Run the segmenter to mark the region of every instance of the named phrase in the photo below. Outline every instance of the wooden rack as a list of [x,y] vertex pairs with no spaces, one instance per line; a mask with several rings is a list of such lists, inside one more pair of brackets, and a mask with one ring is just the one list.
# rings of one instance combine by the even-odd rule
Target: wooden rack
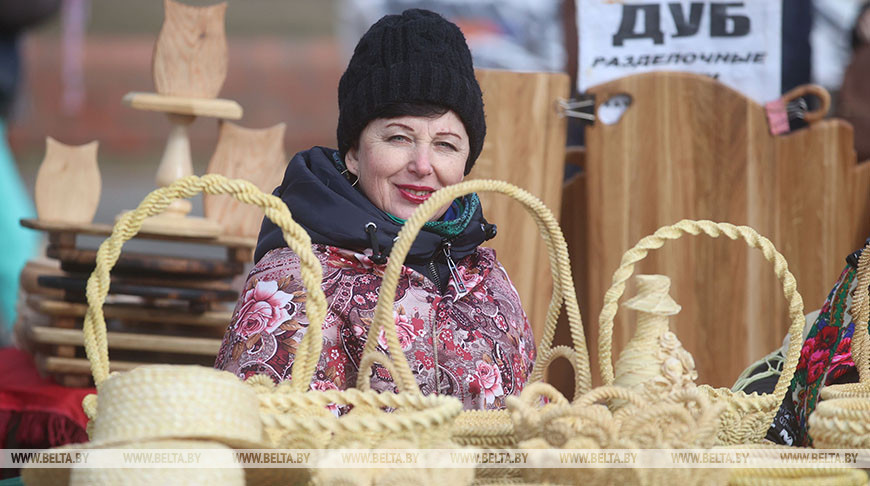
[[[185,244],[223,247],[227,251],[224,259],[189,258],[123,251],[113,271],[109,295],[104,311],[109,329],[108,339],[112,370],[126,370],[145,363],[163,363],[212,365],[219,348],[239,292],[232,280],[244,273],[255,243],[253,239],[227,236],[208,238],[141,232],[136,238],[181,242]],[[46,254],[56,265],[29,263],[22,274],[22,288],[27,294],[28,317],[19,320],[15,331],[19,341],[34,354],[41,372],[68,386],[86,386],[90,384],[90,366],[84,354],[82,324],[87,308],[85,289],[87,279],[95,264],[96,250],[80,247],[78,235],[110,235],[111,225],[55,223],[25,218],[21,225],[48,234],[49,242]]]

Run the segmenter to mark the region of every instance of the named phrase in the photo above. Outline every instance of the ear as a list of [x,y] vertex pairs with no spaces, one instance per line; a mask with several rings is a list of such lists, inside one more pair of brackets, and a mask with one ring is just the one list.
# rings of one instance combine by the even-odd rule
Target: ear
[[345,157],[345,164],[349,173],[359,176],[359,167],[358,150],[356,147],[352,147],[346,152]]

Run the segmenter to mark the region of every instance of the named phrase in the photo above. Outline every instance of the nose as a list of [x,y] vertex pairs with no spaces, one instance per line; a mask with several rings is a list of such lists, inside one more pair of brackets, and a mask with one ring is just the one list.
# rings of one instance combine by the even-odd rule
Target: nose
[[433,168],[431,164],[431,155],[427,144],[418,144],[412,152],[412,158],[409,164],[409,169],[411,172],[420,176],[428,176],[433,172]]

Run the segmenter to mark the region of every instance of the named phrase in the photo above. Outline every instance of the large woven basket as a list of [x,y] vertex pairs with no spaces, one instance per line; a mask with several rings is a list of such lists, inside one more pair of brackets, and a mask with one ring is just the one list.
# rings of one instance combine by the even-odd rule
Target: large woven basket
[[[475,192],[497,192],[511,197],[518,201],[535,220],[547,246],[553,281],[553,294],[549,305],[543,334],[529,383],[541,381],[548,364],[558,357],[565,357],[575,369],[575,396],[579,396],[591,389],[591,374],[583,329],[572,278],[566,244],[560,228],[552,214],[541,201],[529,193],[506,182],[489,180],[471,180],[436,191],[425,203],[418,207],[402,228],[389,256],[372,325],[369,331],[364,353],[365,357],[377,355],[376,346],[379,330],[383,328],[389,341],[397,339],[393,314],[394,298],[402,265],[414,240],[425,222],[429,220],[438,209],[458,197]],[[510,416],[506,410],[491,411],[475,410],[462,412],[454,423],[452,436],[457,443],[476,447],[505,448],[516,447],[516,438]],[[564,346],[553,346],[556,325],[563,302],[566,308],[574,349]],[[408,394],[419,393],[416,382],[407,365],[403,352],[394,352],[391,347],[390,353],[400,373],[407,373],[400,380]]]
[[[312,250],[309,235],[292,218],[286,204],[276,197],[265,194],[248,181],[231,180],[219,175],[211,174],[201,177],[191,176],[180,179],[168,187],[158,189],[149,194],[136,209],[122,216],[113,229],[111,236],[102,243],[97,253],[97,264],[87,284],[88,309],[84,324],[85,346],[98,392],[106,381],[110,380],[106,325],[102,308],[109,289],[109,272],[118,259],[122,245],[139,231],[144,219],[162,212],[172,201],[201,193],[230,195],[239,200],[263,208],[266,215],[280,227],[289,246],[299,257],[301,264],[301,278],[307,291],[306,309],[309,325],[293,363],[291,381],[275,387],[268,378],[248,380],[258,393],[261,415],[266,433],[274,446],[289,448],[342,446],[350,442],[370,447],[377,445],[383,438],[396,436],[421,437],[448,436],[450,425],[462,407],[456,398],[440,396],[423,396],[419,393],[406,392],[397,394],[355,390],[313,391],[309,389],[322,348],[322,325],[326,312],[326,300],[321,287],[322,267]],[[330,403],[353,405],[353,412],[339,418],[325,408]],[[89,395],[82,404],[90,418],[95,418],[97,397]],[[394,333],[387,341],[393,356],[404,356]],[[408,366],[404,360],[399,360],[399,366]],[[388,409],[400,413],[386,413]]]
[[725,236],[733,240],[742,239],[751,247],[760,249],[766,259],[773,264],[774,270],[783,287],[791,323],[789,327],[790,340],[782,372],[772,394],[734,392],[725,388],[716,389],[706,385],[701,386],[714,402],[723,400],[729,407],[721,414],[717,436],[719,445],[737,444],[758,442],[764,438],[792,380],[799,357],[804,320],[802,296],[797,292],[795,279],[787,267],[786,261],[770,241],[749,227],[709,221],[683,220],[673,225],[660,228],[652,235],[645,237],[623,255],[620,265],[613,275],[612,284],[606,293],[599,321],[599,362],[603,383],[607,385],[614,383],[614,374],[612,360],[613,320],[617,310],[619,300],[625,289],[625,283],[632,274],[635,265],[646,257],[649,251],[663,246],[666,241],[676,239],[686,234],[696,235],[703,234],[713,237]]

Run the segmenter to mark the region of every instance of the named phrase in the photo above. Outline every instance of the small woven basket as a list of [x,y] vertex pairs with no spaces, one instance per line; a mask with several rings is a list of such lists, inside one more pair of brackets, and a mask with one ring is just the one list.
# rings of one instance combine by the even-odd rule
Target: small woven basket
[[741,469],[736,468],[731,471],[728,486],[816,486],[820,485],[835,486],[865,486],[869,483],[867,473],[859,469],[833,467],[829,468],[764,468],[760,469],[748,468]]
[[808,420],[810,432],[813,438],[813,443],[816,448],[829,449],[847,449],[851,448],[864,449],[870,448],[870,401],[866,398],[834,398],[820,401],[816,409],[810,416]]
[[[521,449],[570,449],[598,450],[617,449],[684,448],[707,449],[715,443],[718,419],[725,407],[722,403],[711,403],[706,394],[697,387],[676,391],[672,394],[653,397],[645,393],[619,386],[607,385],[596,388],[569,403],[551,385],[544,383],[534,383],[523,390],[520,397],[510,397],[508,403]],[[718,469],[665,469],[634,467],[618,468],[583,468],[579,469],[543,467],[522,469],[522,476],[525,480],[563,484],[588,484],[701,485],[722,483],[727,474]],[[617,408],[611,405],[617,401],[622,405]]]
[[[291,381],[274,386],[270,379],[264,377],[248,380],[258,394],[261,416],[266,433],[274,446],[289,448],[304,447],[325,447],[343,444],[350,440],[373,447],[386,436],[447,437],[450,425],[461,409],[461,404],[455,398],[442,396],[423,396],[419,393],[406,392],[397,394],[355,390],[337,391],[313,391],[309,389],[322,348],[322,325],[326,312],[326,299],[321,288],[322,266],[311,249],[311,241],[306,231],[293,220],[285,203],[278,198],[264,193],[251,183],[243,180],[231,180],[215,174],[200,177],[191,176],[180,179],[168,187],[158,189],[149,194],[136,209],[123,215],[115,225],[111,236],[102,243],[97,253],[96,267],[87,283],[87,296],[89,305],[84,324],[85,346],[98,392],[110,380],[106,326],[102,308],[109,289],[109,272],[118,259],[122,245],[139,231],[145,218],[161,213],[173,200],[194,196],[200,192],[230,195],[242,202],[256,205],[264,209],[266,215],[280,227],[289,246],[300,258],[302,280],[307,292],[306,309],[309,325],[293,363]],[[353,405],[353,412],[339,418],[325,408],[330,403]],[[90,395],[83,402],[84,410],[92,420],[96,415],[96,396]],[[388,347],[394,356],[404,357],[394,332],[388,339]],[[406,361],[400,360],[399,365],[407,368]],[[179,374],[186,367],[178,366]]]
[[614,273],[611,286],[605,294],[603,307],[599,319],[599,362],[603,383],[607,385],[614,383],[614,374],[612,360],[613,320],[617,310],[619,300],[625,289],[625,283],[632,274],[635,265],[646,257],[650,250],[657,249],[664,245],[665,241],[674,240],[686,234],[696,235],[703,234],[713,237],[725,236],[733,240],[742,239],[751,247],[760,249],[766,259],[773,264],[774,270],[783,287],[791,323],[789,327],[790,339],[783,370],[772,394],[747,394],[743,392],[733,392],[726,388],[713,388],[704,384],[700,387],[707,393],[713,402],[722,402],[729,405],[720,417],[717,436],[719,444],[737,444],[758,442],[764,438],[792,380],[799,357],[804,320],[802,296],[797,292],[795,279],[787,267],[786,261],[770,241],[749,227],[709,221],[683,220],[673,225],[662,227],[652,235],[645,237],[624,254],[619,267]]
[[[540,382],[548,365],[558,357],[565,357],[575,369],[575,396],[579,396],[591,388],[591,374],[583,329],[572,278],[566,244],[559,225],[552,214],[541,201],[529,193],[506,182],[489,180],[471,180],[444,188],[436,192],[412,214],[401,230],[389,256],[372,325],[369,331],[363,357],[378,355],[376,344],[379,331],[382,327],[389,340],[397,339],[393,314],[394,298],[402,265],[414,240],[425,222],[429,220],[439,208],[458,197],[475,192],[497,192],[511,197],[518,201],[535,220],[547,246],[553,282],[553,292],[547,312],[545,325],[535,364],[528,383]],[[458,444],[487,448],[515,448],[517,442],[510,416],[506,410],[491,411],[475,410],[462,412],[454,423],[452,437]],[[574,349],[564,346],[553,346],[557,320],[563,303],[566,308]],[[396,353],[391,348],[390,353],[400,373],[407,374],[400,380],[408,394],[420,393],[402,352]],[[365,388],[367,383],[359,386]]]

